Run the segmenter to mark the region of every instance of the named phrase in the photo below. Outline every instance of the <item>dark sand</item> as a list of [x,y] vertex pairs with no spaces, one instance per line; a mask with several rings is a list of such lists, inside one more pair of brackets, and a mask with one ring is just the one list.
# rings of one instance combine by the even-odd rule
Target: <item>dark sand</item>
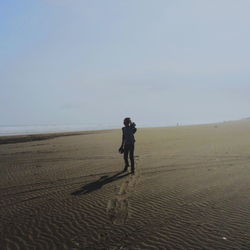
[[250,121],[244,121],[195,126],[138,129],[136,147],[136,172],[135,176],[119,173],[123,168],[123,159],[116,149],[120,146],[121,130],[106,131],[25,136],[5,137],[0,138],[0,172],[1,176],[0,189],[0,249],[246,249],[250,250]]

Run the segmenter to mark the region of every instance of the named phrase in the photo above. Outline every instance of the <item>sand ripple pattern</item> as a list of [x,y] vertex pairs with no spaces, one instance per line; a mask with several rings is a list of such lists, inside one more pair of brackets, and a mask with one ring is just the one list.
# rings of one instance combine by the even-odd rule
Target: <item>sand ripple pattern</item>
[[35,142],[29,142],[2,144],[0,150],[0,250],[19,249],[43,249],[129,250],[189,249],[226,250],[250,250],[250,244],[250,150],[250,122],[245,126],[220,125],[217,129],[210,125],[204,126],[152,129],[138,130],[137,150],[140,157],[140,163],[134,176],[122,174],[122,157],[113,154],[120,131],[114,131],[110,133],[61,137]]

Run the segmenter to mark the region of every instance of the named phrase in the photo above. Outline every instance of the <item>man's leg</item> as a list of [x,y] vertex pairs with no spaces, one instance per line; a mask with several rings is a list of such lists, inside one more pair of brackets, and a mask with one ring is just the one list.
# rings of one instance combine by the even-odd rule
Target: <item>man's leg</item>
[[129,164],[128,159],[128,155],[129,151],[127,146],[125,144],[124,149],[124,160],[125,164],[124,171],[127,171]]
[[131,145],[130,148],[129,153],[131,165],[131,173],[134,173],[135,169],[134,164],[134,145]]

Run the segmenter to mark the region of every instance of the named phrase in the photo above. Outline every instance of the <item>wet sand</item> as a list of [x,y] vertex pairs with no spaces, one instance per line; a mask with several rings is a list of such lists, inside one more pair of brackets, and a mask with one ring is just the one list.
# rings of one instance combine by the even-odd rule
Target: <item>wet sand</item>
[[194,126],[184,126],[164,128],[142,128],[136,134],[136,174],[122,173],[123,165],[122,156],[117,152],[121,139],[121,130],[82,132],[51,135],[4,137],[0,138],[0,172],[1,176],[0,189],[0,249],[250,249],[250,120]]

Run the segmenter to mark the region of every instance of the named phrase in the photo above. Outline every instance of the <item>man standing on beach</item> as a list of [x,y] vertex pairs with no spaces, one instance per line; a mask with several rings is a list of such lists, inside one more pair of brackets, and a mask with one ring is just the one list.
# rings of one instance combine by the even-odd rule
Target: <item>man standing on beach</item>
[[123,171],[125,172],[128,170],[129,164],[128,159],[128,155],[129,155],[131,166],[131,172],[133,175],[135,171],[134,162],[134,146],[135,142],[134,133],[138,130],[135,128],[136,124],[135,123],[131,121],[131,119],[127,117],[127,118],[124,119],[124,126],[126,126],[122,128],[122,143],[120,149],[119,147],[119,152],[124,154],[124,156],[125,166]]

